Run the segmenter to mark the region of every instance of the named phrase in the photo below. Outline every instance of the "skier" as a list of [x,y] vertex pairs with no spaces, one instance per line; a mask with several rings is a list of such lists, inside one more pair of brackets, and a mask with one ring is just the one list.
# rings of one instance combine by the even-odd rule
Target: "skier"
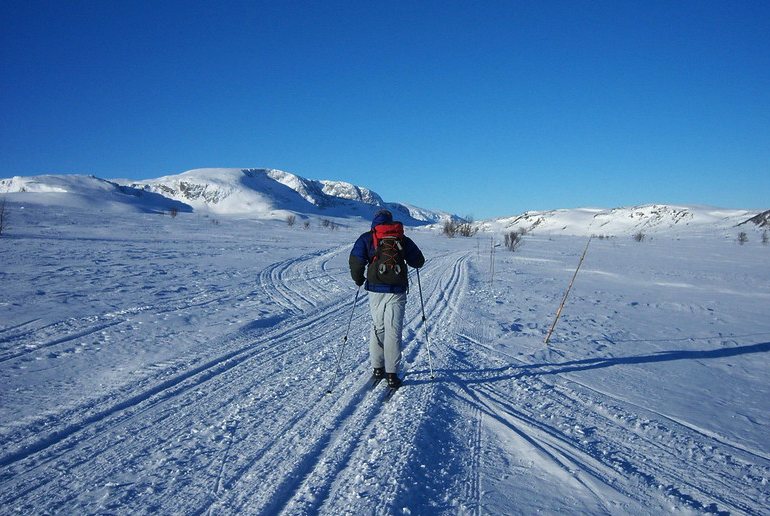
[[352,277],[357,286],[364,285],[368,293],[373,324],[369,343],[371,364],[373,369],[373,378],[376,382],[385,377],[390,388],[397,389],[402,382],[397,373],[401,357],[402,329],[408,289],[407,265],[416,268],[423,267],[425,260],[423,254],[414,242],[403,234],[403,226],[401,222],[394,222],[392,214],[389,210],[380,210],[374,216],[370,231],[363,234],[356,241],[349,257],[349,264]]

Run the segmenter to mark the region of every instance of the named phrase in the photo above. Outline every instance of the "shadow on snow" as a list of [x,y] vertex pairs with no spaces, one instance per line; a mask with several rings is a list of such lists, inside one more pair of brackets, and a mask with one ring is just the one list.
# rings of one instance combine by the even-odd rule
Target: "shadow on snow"
[[[461,381],[468,384],[493,382],[513,379],[525,376],[535,376],[560,374],[633,364],[656,363],[683,360],[698,360],[723,358],[770,351],[770,342],[757,344],[708,350],[680,350],[664,351],[647,355],[620,357],[601,357],[563,362],[511,365],[496,368],[478,369],[471,368],[465,369],[435,369],[436,380],[409,379],[408,383],[412,385],[433,382],[452,382]],[[413,371],[412,375],[427,373],[429,371]]]

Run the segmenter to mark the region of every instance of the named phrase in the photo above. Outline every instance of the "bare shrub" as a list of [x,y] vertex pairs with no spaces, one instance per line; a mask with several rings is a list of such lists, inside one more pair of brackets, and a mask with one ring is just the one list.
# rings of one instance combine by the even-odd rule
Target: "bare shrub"
[[309,226],[311,225],[309,221],[305,221],[303,224],[303,228],[306,230],[307,230],[311,227]]
[[642,231],[639,231],[632,236],[632,237],[634,241],[638,242],[642,242],[645,240],[646,236]]
[[522,245],[523,241],[523,237],[524,233],[515,230],[504,234],[505,247],[512,252],[514,252]]
[[176,217],[178,214],[178,208],[174,206],[175,207],[171,207],[169,211],[169,215],[173,218],[177,218]]
[[474,218],[468,214],[463,222],[459,224],[459,228],[458,231],[461,236],[466,237],[471,237],[475,235],[478,231],[478,227],[474,226]]
[[292,214],[291,214],[287,216],[286,220],[287,224],[289,227],[293,227],[295,225],[296,221],[296,216]]
[[321,224],[322,227],[328,229],[332,231],[338,230],[340,226],[336,223],[328,219],[322,219]]
[[442,230],[443,234],[450,238],[454,238],[458,232],[458,224],[450,219],[445,221]]
[[461,222],[452,220],[445,220],[442,230],[442,233],[450,238],[457,236],[470,237],[474,236],[478,231],[478,227],[474,226],[473,217],[469,216]]
[[738,236],[738,243],[741,245],[743,245],[748,242],[748,237],[746,233],[747,232],[740,232]]
[[768,244],[770,240],[768,236],[768,232],[765,230],[762,235],[761,240],[761,241],[763,245],[768,245]]
[[8,221],[6,205],[6,199],[4,196],[0,201],[0,235],[2,235],[7,228]]

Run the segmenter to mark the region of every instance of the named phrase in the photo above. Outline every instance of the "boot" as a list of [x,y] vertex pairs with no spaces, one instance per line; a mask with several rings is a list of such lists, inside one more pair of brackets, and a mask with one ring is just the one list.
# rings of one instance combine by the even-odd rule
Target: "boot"
[[385,371],[384,367],[380,367],[378,368],[374,368],[373,373],[373,378],[376,379],[381,379],[385,377]]
[[402,385],[402,380],[398,377],[396,373],[387,373],[386,375],[388,384],[388,388],[389,387],[393,389],[396,389]]

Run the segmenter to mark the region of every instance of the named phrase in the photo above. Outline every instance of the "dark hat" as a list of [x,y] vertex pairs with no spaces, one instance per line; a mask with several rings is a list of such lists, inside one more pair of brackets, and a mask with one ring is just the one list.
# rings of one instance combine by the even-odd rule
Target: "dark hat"
[[389,210],[385,209],[381,209],[375,213],[372,223],[372,228],[378,225],[393,222],[393,215]]

